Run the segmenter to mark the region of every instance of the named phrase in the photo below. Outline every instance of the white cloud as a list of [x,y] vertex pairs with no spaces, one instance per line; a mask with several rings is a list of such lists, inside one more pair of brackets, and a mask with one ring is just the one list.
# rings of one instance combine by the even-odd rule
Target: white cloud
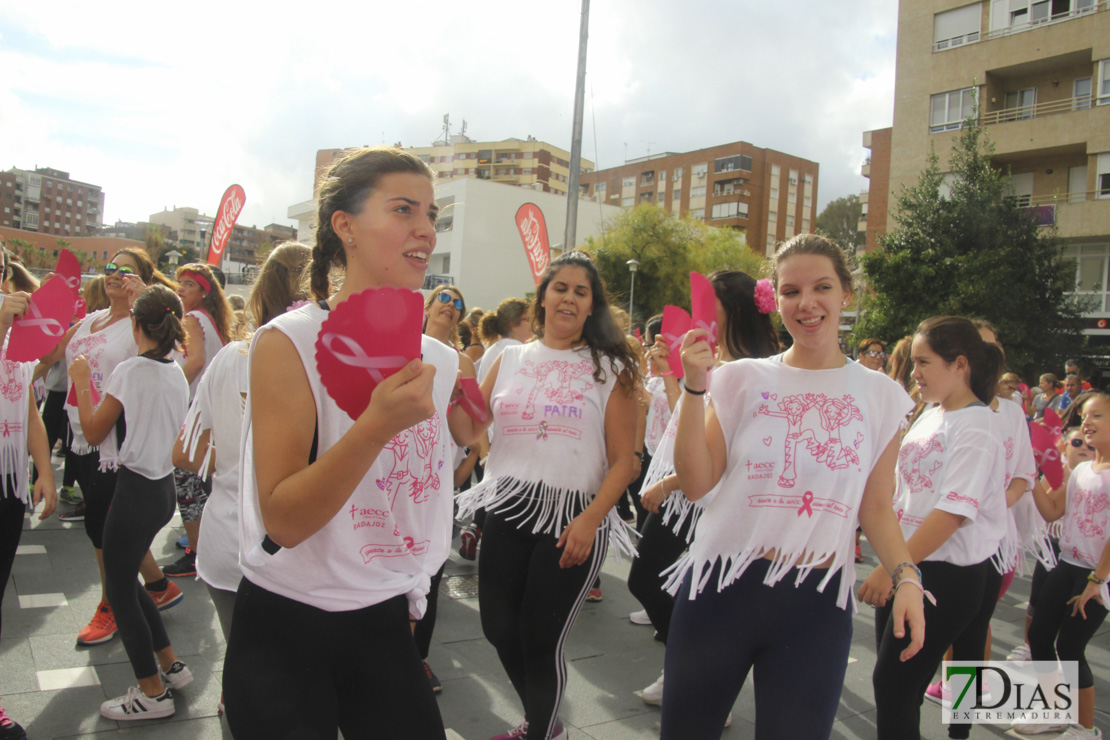
[[[52,166],[105,187],[107,220],[141,220],[166,206],[191,205],[212,213],[226,185],[238,181],[248,193],[243,223],[263,225],[283,218],[288,205],[309,198],[316,149],[378,143],[427,144],[436,136],[444,112],[482,140],[531,135],[569,149],[579,22],[579,2],[544,4],[491,0],[426,3],[420,7],[320,0],[311,4],[270,5],[263,14],[247,3],[203,1],[188,5],[110,1],[95,4],[40,2],[0,8],[0,122],[4,143],[4,167]],[[896,3],[892,0],[833,3],[811,0],[785,3],[703,0],[614,0],[592,3],[583,155],[607,167],[651,151],[682,151],[741,139],[821,162],[819,204],[866,187],[859,173],[861,131],[889,124],[892,108]]]

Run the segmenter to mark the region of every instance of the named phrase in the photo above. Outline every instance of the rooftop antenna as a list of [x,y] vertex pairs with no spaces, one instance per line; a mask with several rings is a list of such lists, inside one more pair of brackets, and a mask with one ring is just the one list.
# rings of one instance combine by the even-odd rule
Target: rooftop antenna
[[466,135],[467,126],[467,122],[464,118],[462,122],[461,132],[460,132],[462,136]]
[[651,152],[651,148],[654,143],[657,143],[654,141],[650,141],[640,140],[647,145],[647,155],[650,156]]

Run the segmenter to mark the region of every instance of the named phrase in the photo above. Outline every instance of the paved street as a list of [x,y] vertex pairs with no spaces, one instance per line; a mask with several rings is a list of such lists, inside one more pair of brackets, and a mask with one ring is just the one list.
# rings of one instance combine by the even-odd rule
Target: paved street
[[[188,663],[197,681],[177,695],[177,713],[173,718],[125,725],[99,717],[100,702],[123,693],[135,682],[119,638],[95,648],[75,648],[75,635],[92,615],[100,597],[95,562],[81,524],[63,524],[55,518],[42,522],[28,520],[3,606],[3,638],[0,642],[0,697],[9,714],[27,728],[29,740],[78,737],[183,739],[231,737],[226,725],[217,715],[224,643],[203,586],[191,579],[177,579],[187,598],[163,615],[178,655]],[[604,602],[586,605],[568,644],[570,679],[562,713],[572,739],[635,740],[658,737],[659,709],[644,705],[632,692],[654,681],[662,667],[664,647],[652,639],[652,628],[631,625],[626,614],[639,608],[623,585],[629,564],[609,558],[602,577]],[[484,740],[519,722],[521,711],[494,652],[482,636],[475,592],[476,565],[453,556],[446,569],[430,663],[444,684],[439,700],[446,726],[464,740]],[[874,738],[874,717],[870,679],[874,658],[871,610],[866,606],[856,618],[854,640],[834,738]],[[1029,580],[1019,579],[999,606],[994,621],[994,656],[1000,660],[1019,639]],[[1110,644],[1105,627],[1087,653],[1096,676],[1099,701],[1098,722],[1106,732],[1110,727],[1105,708],[1110,706]],[[723,736],[728,740],[754,737],[754,701],[750,681],[736,704],[734,724]],[[171,562],[178,554],[173,542],[184,533],[177,517],[155,541],[154,552],[161,562]],[[937,706],[924,705],[923,735],[928,738],[946,738]],[[1002,737],[998,729],[977,728],[972,737]],[[805,697],[798,696],[798,711],[805,711]]]

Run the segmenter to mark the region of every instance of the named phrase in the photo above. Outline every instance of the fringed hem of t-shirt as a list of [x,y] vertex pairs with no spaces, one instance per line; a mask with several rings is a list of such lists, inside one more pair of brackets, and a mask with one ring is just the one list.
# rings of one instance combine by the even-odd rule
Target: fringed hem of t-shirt
[[[488,479],[457,496],[458,511],[456,517],[462,521],[470,517],[479,509],[495,512],[520,528],[530,522],[532,534],[548,534],[558,537],[574,518],[592,502],[594,494],[576,490],[558,488],[542,482],[534,482],[505,477]],[[608,513],[602,525],[608,527],[609,544],[619,559],[621,555],[636,557],[636,530],[621,519],[614,506]]]
[[1005,575],[1018,567],[1022,550],[1020,539],[1015,529],[1008,531],[1001,541],[998,551],[990,558],[993,565],[1000,574]]
[[[1047,530],[1037,533],[1031,538],[1022,543],[1022,552],[1030,554],[1048,570],[1053,569],[1058,563]],[[1019,562],[1019,575],[1029,575],[1032,571],[1025,566],[1025,557],[1020,557]]]
[[120,468],[120,463],[117,457],[108,456],[102,448],[98,468],[99,472],[107,472],[116,471]]
[[705,510],[703,506],[686,498],[681,490],[675,490],[665,499],[661,507],[662,523],[677,534],[681,532],[685,522],[689,519],[689,525],[686,529],[685,536],[687,544],[692,543],[697,524]]
[[[191,404],[182,427],[183,443],[183,450],[190,460],[195,458],[202,434],[206,429],[201,427],[200,410],[196,404]],[[214,448],[210,441],[206,448],[204,457],[200,464],[198,476],[202,480],[209,480],[209,469]]]
[[[28,461],[29,456],[26,452],[26,448],[19,445],[10,443],[0,446],[0,468],[14,478],[13,484],[14,488],[14,498],[25,504],[30,504]],[[7,485],[0,481],[0,498],[7,498]],[[19,435],[20,439],[25,442],[25,438]]]
[[99,446],[95,446],[88,444],[88,442],[82,438],[82,439],[79,443],[75,438],[70,445],[70,451],[77,455],[82,456],[99,450]]
[[[691,574],[691,586],[689,598],[692,600],[708,586],[715,566],[719,561],[721,565],[716,584],[718,592],[736,582],[752,563],[762,558],[771,548],[750,548],[738,553],[717,555],[709,559],[699,558],[688,552],[660,574],[666,578],[663,589],[675,597],[687,573]],[[794,583],[795,587],[800,586],[814,568],[832,558],[832,563],[817,586],[817,590],[823,593],[826,586],[838,572],[842,572],[837,604],[841,609],[846,609],[850,599],[853,613],[859,610],[852,593],[854,585],[854,570],[845,567],[847,561],[843,552],[816,553],[805,550],[787,553],[779,549],[763,580],[764,584],[772,587],[793,570],[797,571]],[[797,566],[798,561],[804,561],[807,565]]]

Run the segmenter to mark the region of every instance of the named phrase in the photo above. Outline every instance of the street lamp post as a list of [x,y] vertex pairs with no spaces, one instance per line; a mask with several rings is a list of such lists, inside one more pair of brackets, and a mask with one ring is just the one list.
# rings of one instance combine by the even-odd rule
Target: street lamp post
[[640,264],[639,260],[631,259],[626,262],[631,272],[631,281],[629,305],[629,316],[631,322],[633,316],[634,294],[636,273]]

